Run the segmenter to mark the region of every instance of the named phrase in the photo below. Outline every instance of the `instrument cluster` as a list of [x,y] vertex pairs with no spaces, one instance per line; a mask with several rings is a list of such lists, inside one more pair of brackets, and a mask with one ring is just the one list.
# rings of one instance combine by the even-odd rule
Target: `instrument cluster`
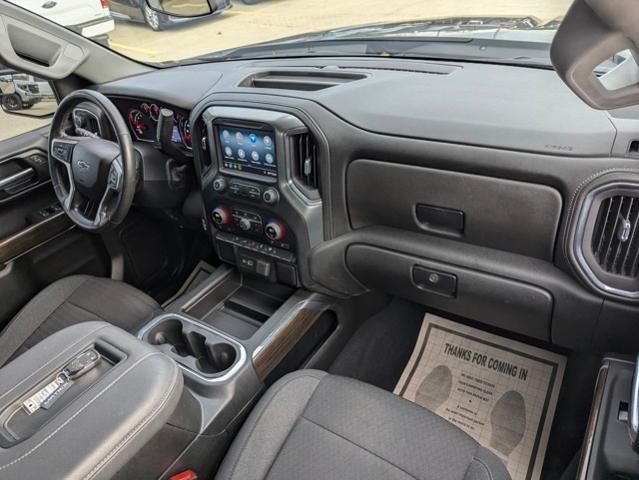
[[147,142],[156,142],[159,117],[162,108],[168,108],[174,112],[174,122],[171,140],[184,149],[191,150],[192,146],[191,141],[191,134],[189,118],[189,114],[184,111],[149,101],[119,100],[117,104],[124,115],[134,136],[138,141]]

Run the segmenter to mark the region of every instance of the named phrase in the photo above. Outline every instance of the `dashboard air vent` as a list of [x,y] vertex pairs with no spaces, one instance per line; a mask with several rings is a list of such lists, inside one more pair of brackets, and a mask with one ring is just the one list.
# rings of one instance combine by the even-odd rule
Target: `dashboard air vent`
[[282,71],[268,71],[252,75],[244,79],[239,85],[243,87],[302,91],[317,91],[358,80],[365,78],[367,76],[353,73],[331,72],[280,70]]
[[594,257],[601,268],[608,273],[628,277],[637,277],[639,268],[639,235],[637,229],[639,222],[639,197],[617,195],[604,199],[601,203],[592,236],[592,249]]
[[318,147],[316,142],[310,133],[306,133],[292,136],[293,146],[292,150],[293,160],[293,175],[299,183],[308,189],[315,190],[319,190],[320,184],[318,153]]

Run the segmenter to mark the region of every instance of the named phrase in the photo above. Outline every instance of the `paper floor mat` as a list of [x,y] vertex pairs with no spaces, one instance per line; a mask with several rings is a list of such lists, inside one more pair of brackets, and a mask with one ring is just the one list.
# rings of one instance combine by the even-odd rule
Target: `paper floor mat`
[[534,480],[539,479],[556,404],[562,381],[566,360],[563,356],[427,314],[425,318],[413,353],[395,389],[396,394],[425,407],[458,426],[502,459],[514,480]]

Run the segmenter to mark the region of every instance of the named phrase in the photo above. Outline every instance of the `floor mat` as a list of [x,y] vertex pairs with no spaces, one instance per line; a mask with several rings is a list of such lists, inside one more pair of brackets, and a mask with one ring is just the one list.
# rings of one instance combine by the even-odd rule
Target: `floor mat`
[[195,288],[211,274],[216,268],[204,261],[200,261],[196,266],[184,283],[176,293],[162,304],[163,309],[165,307],[181,296]]
[[413,353],[394,391],[399,395],[425,407],[458,426],[502,459],[514,480],[536,480],[540,478],[547,443],[565,368],[566,358],[560,355],[427,314],[424,319]]

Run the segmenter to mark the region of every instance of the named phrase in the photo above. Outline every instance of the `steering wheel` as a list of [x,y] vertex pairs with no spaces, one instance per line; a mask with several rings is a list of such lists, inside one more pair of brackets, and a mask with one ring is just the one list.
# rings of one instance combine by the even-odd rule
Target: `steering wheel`
[[[110,225],[116,225],[122,222],[130,209],[135,193],[137,180],[135,152],[130,132],[121,114],[110,100],[99,92],[84,89],[75,91],[65,97],[59,105],[53,118],[50,130],[48,159],[51,179],[57,197],[66,213],[75,224],[88,231],[98,232]],[[116,141],[105,140],[89,133],[85,135],[76,135],[72,119],[73,109],[82,102],[90,102],[99,108],[110,122]]]

